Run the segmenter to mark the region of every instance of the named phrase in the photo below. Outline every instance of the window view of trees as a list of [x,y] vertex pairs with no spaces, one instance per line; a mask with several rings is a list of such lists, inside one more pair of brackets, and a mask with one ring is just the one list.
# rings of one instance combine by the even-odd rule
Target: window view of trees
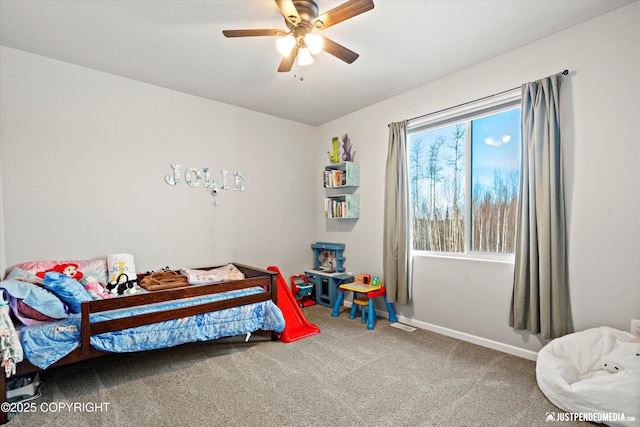
[[[412,232],[414,250],[463,253],[469,250],[474,251],[504,253],[514,253],[516,209],[518,192],[520,145],[520,108],[510,110],[438,128],[409,132],[410,142],[409,159],[410,169]],[[470,224],[465,223],[470,217]]]
[[454,252],[464,252],[464,217],[465,205],[464,194],[465,140],[466,128],[464,123],[454,125],[410,136],[410,149],[411,211],[412,217],[413,247],[417,250]]

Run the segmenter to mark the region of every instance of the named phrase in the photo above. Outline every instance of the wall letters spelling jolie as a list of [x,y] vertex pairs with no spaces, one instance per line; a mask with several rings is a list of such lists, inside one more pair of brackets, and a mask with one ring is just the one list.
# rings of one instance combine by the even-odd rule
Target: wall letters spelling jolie
[[[197,167],[189,167],[184,172],[184,178],[187,185],[191,187],[198,187],[204,179],[204,188],[210,189],[217,192],[218,188],[225,190],[229,190],[228,177],[228,170],[221,170],[221,179],[222,179],[220,187],[215,179],[212,182],[210,169],[206,167],[202,167],[203,174]],[[168,185],[175,186],[180,182],[182,165],[178,165],[172,164],[173,174],[164,176],[165,180]],[[242,172],[233,172],[234,182],[233,190],[238,191],[244,191],[244,180],[245,174]]]

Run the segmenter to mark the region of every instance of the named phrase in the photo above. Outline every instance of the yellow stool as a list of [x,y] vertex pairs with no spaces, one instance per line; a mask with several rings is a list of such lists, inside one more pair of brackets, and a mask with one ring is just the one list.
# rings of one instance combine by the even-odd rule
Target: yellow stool
[[[361,321],[362,323],[366,323],[365,310],[366,308],[369,304],[369,298],[365,297],[362,297],[358,298],[354,298],[353,301],[352,311],[350,317],[351,319],[355,318],[355,314],[357,313],[357,307],[360,306],[362,319]],[[375,311],[374,313],[374,321],[375,319]]]

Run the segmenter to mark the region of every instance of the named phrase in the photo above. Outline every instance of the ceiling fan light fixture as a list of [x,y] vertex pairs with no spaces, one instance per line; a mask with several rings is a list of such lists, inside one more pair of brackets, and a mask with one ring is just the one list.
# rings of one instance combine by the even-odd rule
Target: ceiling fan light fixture
[[314,62],[313,56],[323,51],[348,64],[353,63],[360,55],[328,38],[309,33],[315,30],[320,31],[366,12],[374,8],[374,0],[343,0],[342,3],[323,13],[319,13],[319,0],[274,0],[278,7],[285,21],[286,29],[256,29],[222,30],[223,35],[228,38],[267,36],[277,36],[276,45],[282,56],[277,72],[289,72],[296,61],[298,65],[308,65]]
[[298,53],[298,65],[300,66],[304,66],[312,64],[314,61],[310,51],[308,47],[307,47],[300,49]]
[[296,45],[296,38],[291,34],[289,34],[276,40],[276,45],[278,50],[284,58],[290,56],[291,51]]
[[309,48],[310,53],[317,54],[321,52],[323,48],[324,42],[324,37],[311,33],[305,34],[304,41],[305,45]]

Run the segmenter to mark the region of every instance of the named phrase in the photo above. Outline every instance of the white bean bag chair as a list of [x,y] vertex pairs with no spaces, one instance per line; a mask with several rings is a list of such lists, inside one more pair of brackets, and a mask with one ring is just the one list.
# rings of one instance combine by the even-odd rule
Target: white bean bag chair
[[594,418],[584,420],[615,426],[640,426],[640,343],[632,342],[636,337],[629,333],[608,327],[600,327],[563,336],[550,342],[538,353],[536,369],[537,382],[540,389],[551,402],[565,412],[582,414],[587,417],[594,415]]

